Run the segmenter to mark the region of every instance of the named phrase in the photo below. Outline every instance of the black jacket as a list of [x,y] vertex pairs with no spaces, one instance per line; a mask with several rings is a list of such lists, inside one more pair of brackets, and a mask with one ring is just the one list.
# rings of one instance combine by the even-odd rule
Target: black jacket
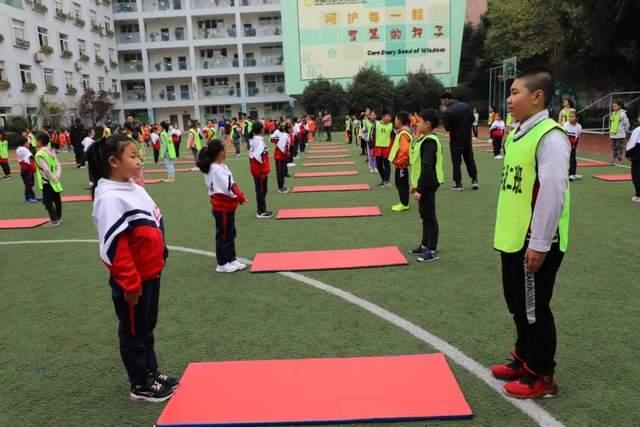
[[69,128],[71,143],[74,147],[80,146],[87,133],[84,125],[75,123]]
[[448,107],[444,115],[444,119],[443,120],[445,128],[450,134],[451,145],[457,147],[465,147],[472,144],[472,127],[474,120],[472,110],[468,104],[454,100]]

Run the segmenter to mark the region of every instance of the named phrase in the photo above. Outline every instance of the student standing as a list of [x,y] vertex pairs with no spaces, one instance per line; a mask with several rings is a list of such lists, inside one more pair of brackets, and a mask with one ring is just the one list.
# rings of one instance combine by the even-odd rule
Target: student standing
[[382,187],[390,187],[390,168],[389,155],[391,148],[391,141],[394,136],[393,131],[393,125],[391,122],[391,113],[388,111],[382,111],[382,119],[375,124],[375,137],[373,154],[376,160],[376,164],[377,170],[381,178],[381,183],[377,186]]
[[160,151],[161,158],[164,160],[168,178],[163,181],[169,183],[175,183],[175,170],[174,161],[177,156],[176,149],[173,141],[172,136],[169,132],[169,124],[164,120],[161,124],[162,131],[160,135],[161,148]]
[[246,265],[238,261],[236,257],[235,242],[236,234],[235,215],[238,205],[246,203],[246,198],[237,185],[229,168],[225,163],[226,155],[223,143],[217,139],[210,142],[199,152],[197,164],[200,170],[205,176],[205,184],[208,190],[213,215],[215,219],[216,227],[215,237],[216,241],[216,255],[217,263],[216,272],[225,273],[231,273],[245,269]]
[[34,157],[30,150],[30,142],[27,137],[19,136],[19,146],[16,151],[16,154],[20,169],[20,173],[24,186],[24,195],[26,203],[35,203],[39,202],[33,190],[34,182],[34,175],[36,168]]
[[612,150],[612,164],[621,164],[623,159],[623,151],[624,141],[626,137],[626,133],[630,126],[628,118],[623,108],[622,102],[618,101],[614,101],[612,104],[612,111],[610,118],[610,135]]
[[[638,126],[632,133],[630,138],[626,146],[626,157],[631,161],[631,171],[632,179],[635,190],[635,194],[632,198],[632,202],[640,203],[640,126]],[[637,119],[637,120],[640,125],[640,112]]]
[[501,118],[500,113],[496,113],[495,118],[490,127],[489,132],[492,142],[493,149],[494,159],[502,159],[503,157],[501,153],[502,151],[502,143],[505,133],[505,122]]
[[170,398],[178,384],[177,380],[160,371],[154,345],[154,331],[158,317],[160,282],[167,255],[162,214],[156,204],[142,187],[134,183],[132,179],[142,165],[135,142],[123,135],[117,135],[90,147],[88,154],[89,165],[99,178],[92,192],[94,197],[92,219],[98,232],[100,257],[109,271],[110,293],[119,323],[118,330],[120,354],[128,375],[130,385],[129,398],[135,401],[161,402]]
[[411,164],[410,180],[411,192],[419,205],[419,210],[422,221],[422,237],[421,244],[409,252],[417,257],[417,261],[421,263],[435,261],[439,259],[437,248],[439,237],[439,226],[436,213],[436,193],[440,185],[444,183],[443,160],[443,151],[439,140],[433,130],[439,126],[439,120],[435,110],[422,110],[418,116],[417,125],[418,136],[412,141],[410,158]]
[[288,125],[283,124],[271,135],[271,141],[275,144],[274,155],[276,166],[277,181],[278,187],[278,193],[285,194],[289,192],[288,188],[285,185],[285,178],[287,174],[287,163],[289,159],[289,140]]
[[270,169],[268,151],[263,139],[263,126],[261,122],[256,121],[251,132],[249,156],[250,166],[250,171],[254,179],[255,189],[256,195],[257,211],[256,215],[258,219],[267,219],[273,217],[273,213],[267,210],[266,197],[268,190],[268,176]]
[[400,203],[393,205],[391,209],[395,212],[401,212],[409,209],[409,166],[410,146],[412,138],[409,126],[409,114],[405,111],[401,111],[396,114],[395,121],[396,135],[389,154],[389,161],[393,163],[395,167],[395,184],[399,194]]
[[558,388],[554,379],[556,345],[556,329],[550,304],[556,277],[568,245],[570,201],[568,182],[568,174],[571,146],[565,133],[556,121],[549,118],[548,107],[554,92],[553,77],[548,70],[540,68],[523,72],[513,82],[507,102],[509,110],[520,124],[518,130],[509,134],[505,143],[505,156],[499,195],[493,247],[501,253],[503,289],[508,309],[513,318],[517,335],[512,362],[493,366],[490,371],[496,378],[508,381],[504,386],[505,393],[514,398],[531,399],[557,395]]
[[3,171],[4,175],[3,180],[9,180],[13,178],[10,168],[9,161],[9,151],[8,142],[5,135],[4,130],[0,129],[0,165]]
[[577,118],[577,112],[573,109],[570,110],[567,121],[564,123],[563,128],[568,135],[571,146],[571,151],[569,169],[569,180],[574,181],[582,178],[582,175],[577,174],[577,147],[582,131],[582,127]]
[[477,108],[473,108],[473,116],[474,118],[472,130],[474,139],[478,139],[479,129],[479,114]]
[[37,168],[36,173],[36,180],[39,188],[42,192],[42,201],[49,215],[50,221],[47,226],[52,227],[59,226],[62,221],[62,208],[61,195],[63,188],[60,180],[62,172],[61,164],[58,160],[55,152],[49,145],[50,140],[48,134],[44,133],[39,133],[36,138],[37,148],[38,150],[35,156],[35,160]]
[[[200,132],[198,131],[197,122],[192,119],[189,121],[188,142],[188,147],[192,153],[194,162],[197,165],[191,169],[195,171],[199,170],[198,164],[199,154],[198,154],[202,148],[202,144]],[[208,127],[208,131],[212,131],[213,127]],[[213,124],[210,120],[208,124]]]

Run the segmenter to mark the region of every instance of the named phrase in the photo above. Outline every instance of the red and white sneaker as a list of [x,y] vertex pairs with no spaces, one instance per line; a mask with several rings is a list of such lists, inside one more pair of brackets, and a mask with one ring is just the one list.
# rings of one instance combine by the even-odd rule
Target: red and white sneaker
[[539,375],[528,369],[527,370],[527,374],[519,379],[508,383],[504,385],[504,390],[505,394],[511,397],[521,399],[536,399],[541,398],[554,397],[558,395],[559,391],[557,384],[555,383],[553,375]]
[[512,349],[510,353],[514,359],[510,362],[491,366],[490,370],[493,376],[498,379],[508,381],[512,381],[520,378],[524,376],[528,373],[524,365],[524,360],[517,355],[515,349]]

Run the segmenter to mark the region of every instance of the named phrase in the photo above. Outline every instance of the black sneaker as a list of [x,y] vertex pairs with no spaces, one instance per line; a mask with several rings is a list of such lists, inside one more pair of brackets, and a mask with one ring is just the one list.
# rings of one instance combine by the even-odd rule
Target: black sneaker
[[409,253],[410,254],[416,256],[422,255],[425,252],[426,248],[425,246],[421,244],[415,248],[410,250]]
[[472,189],[474,190],[478,190],[479,188],[479,184],[477,180],[473,180],[475,181],[472,181]]
[[174,389],[179,385],[179,380],[161,372],[157,370],[154,374],[155,380],[161,384],[167,387]]
[[174,392],[173,388],[167,386],[161,383],[151,374],[147,383],[147,384],[139,386],[133,385],[131,387],[129,396],[130,400],[137,401],[144,401],[156,403],[166,401],[172,396]]
[[266,212],[259,213],[255,216],[259,219],[268,219],[273,217],[273,212],[268,211],[264,211]]
[[439,257],[436,251],[434,250],[425,250],[422,255],[421,255],[417,257],[417,261],[422,263],[427,262],[434,261],[439,259]]
[[452,189],[450,190],[455,191],[464,191],[464,186],[463,188],[462,184],[456,184],[450,188]]

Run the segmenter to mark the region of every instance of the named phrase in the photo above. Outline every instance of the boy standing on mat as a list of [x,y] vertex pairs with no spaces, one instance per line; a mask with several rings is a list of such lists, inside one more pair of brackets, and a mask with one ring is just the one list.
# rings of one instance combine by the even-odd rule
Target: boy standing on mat
[[401,212],[409,209],[409,154],[412,137],[409,126],[409,114],[405,111],[401,111],[396,114],[395,121],[396,135],[389,156],[389,161],[393,162],[395,169],[395,182],[399,195],[400,203],[393,205],[391,209],[395,212]]
[[508,101],[509,110],[520,124],[506,139],[502,178],[500,187],[493,247],[501,253],[503,289],[508,309],[515,323],[517,336],[515,348],[511,350],[513,362],[492,366],[491,371],[496,378],[508,381],[504,386],[505,393],[514,398],[529,399],[558,395],[558,388],[554,379],[556,343],[556,330],[550,304],[556,276],[567,248],[570,204],[568,181],[571,146],[566,134],[555,120],[549,118],[548,107],[554,92],[554,81],[550,72],[542,67],[522,72],[512,84]]
[[391,122],[391,113],[386,110],[382,112],[382,120],[375,123],[374,134],[374,147],[373,152],[376,162],[377,170],[381,178],[381,183],[377,186],[385,188],[390,186],[390,167],[389,156],[393,130],[393,125]]

